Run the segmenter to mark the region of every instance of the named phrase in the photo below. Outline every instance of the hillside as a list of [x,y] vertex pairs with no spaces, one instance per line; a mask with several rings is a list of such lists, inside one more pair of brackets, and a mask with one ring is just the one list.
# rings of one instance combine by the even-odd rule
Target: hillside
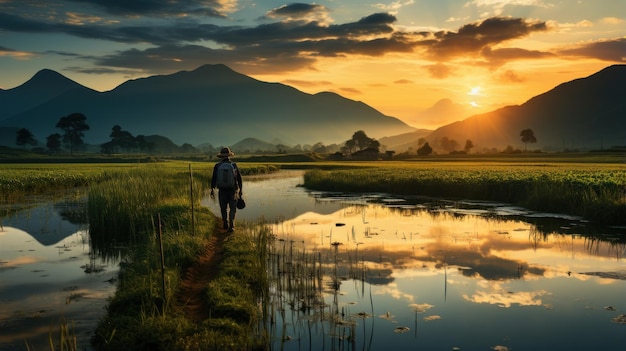
[[376,138],[409,132],[414,129],[395,118],[384,115],[364,103],[347,99],[333,93],[307,94],[284,84],[262,82],[238,73],[223,65],[205,65],[194,70],[127,81],[111,91],[99,92],[78,85],[64,90],[54,97],[52,93],[33,95],[26,92],[25,85],[43,92],[57,91],[59,83],[68,79],[58,74],[50,79],[42,79],[39,73],[23,86],[0,92],[0,100],[7,104],[6,113],[0,114],[0,127],[28,128],[41,143],[50,134],[60,132],[54,127],[60,118],[75,112],[83,113],[91,129],[84,134],[86,143],[98,144],[108,141],[113,125],[119,125],[134,135],[163,135],[179,145],[185,143],[196,145],[207,143],[214,145],[228,145],[249,137],[267,140],[280,140],[291,145],[320,142],[331,143],[347,140],[354,131],[361,130]]
[[525,149],[520,137],[520,131],[528,128],[532,129],[537,139],[537,143],[528,145],[529,148],[550,151],[599,149],[626,145],[626,69],[626,65],[615,65],[606,68],[588,77],[574,80],[560,85],[545,93],[532,98],[522,105],[505,107],[488,113],[473,116],[461,121],[450,124],[437,129],[427,137],[427,141],[434,147],[438,146],[438,141],[443,137],[456,140],[461,148],[469,138],[475,146],[474,151],[479,151],[483,148],[494,148],[502,149],[509,145],[515,148]]

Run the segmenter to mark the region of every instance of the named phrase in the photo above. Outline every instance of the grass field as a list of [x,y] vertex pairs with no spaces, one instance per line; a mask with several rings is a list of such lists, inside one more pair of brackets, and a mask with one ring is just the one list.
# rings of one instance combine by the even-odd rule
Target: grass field
[[480,162],[461,160],[430,160],[426,162],[393,162],[359,163],[359,168],[345,169],[333,169],[329,167],[322,169],[308,171],[305,175],[305,186],[317,190],[353,192],[383,192],[401,195],[415,195],[448,198],[501,201],[517,204],[535,210],[548,211],[578,215],[606,224],[626,224],[626,164],[605,159],[601,162],[587,159],[575,163],[571,159],[554,158],[550,160],[545,158],[535,159],[531,162],[526,158],[507,162],[497,159],[484,160]]

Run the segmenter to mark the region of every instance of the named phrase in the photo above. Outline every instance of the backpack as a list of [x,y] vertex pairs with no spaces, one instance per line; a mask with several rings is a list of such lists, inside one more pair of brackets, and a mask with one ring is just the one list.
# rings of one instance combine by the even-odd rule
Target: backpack
[[228,162],[223,162],[219,164],[216,175],[217,175],[216,184],[217,188],[224,188],[233,189],[237,186],[236,182],[236,178],[235,167],[232,163]]

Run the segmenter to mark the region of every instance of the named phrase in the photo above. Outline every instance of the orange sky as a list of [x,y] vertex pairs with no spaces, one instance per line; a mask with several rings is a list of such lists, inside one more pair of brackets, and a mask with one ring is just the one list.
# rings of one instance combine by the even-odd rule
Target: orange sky
[[[153,0],[139,3],[124,1],[92,1],[88,3],[66,0],[56,2],[0,0],[0,88],[9,89],[24,83],[40,69],[52,69],[81,84],[100,91],[110,90],[129,79],[194,69],[204,64],[223,63],[237,71],[260,80],[288,84],[308,93],[332,91],[351,99],[362,101],[387,115],[396,117],[415,127],[432,129],[474,114],[513,104],[519,104],[564,82],[588,76],[609,65],[626,63],[626,5],[623,0],[402,0],[386,2],[364,2],[360,0],[331,0],[312,3],[287,3],[279,1],[187,0],[175,3]],[[454,113],[433,115],[425,112],[442,99],[449,99],[456,108]]]

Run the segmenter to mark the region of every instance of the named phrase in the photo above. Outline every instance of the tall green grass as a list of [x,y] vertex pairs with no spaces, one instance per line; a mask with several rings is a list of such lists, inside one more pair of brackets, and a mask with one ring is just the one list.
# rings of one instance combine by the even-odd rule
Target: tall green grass
[[[208,187],[212,165],[204,165],[204,169],[195,170],[190,178],[189,170],[183,167],[144,167],[116,174],[108,180],[90,187],[88,205],[92,240],[98,242],[98,247],[106,254],[111,247],[111,240],[114,247],[127,246],[121,266],[116,293],[108,305],[106,315],[99,324],[93,343],[98,349],[109,350],[225,350],[262,349],[265,341],[256,321],[259,317],[258,301],[262,295],[258,291],[265,286],[260,245],[264,243],[265,232],[240,225],[236,233],[224,241],[223,257],[215,278],[206,287],[206,302],[211,310],[211,317],[199,323],[189,320],[174,300],[183,274],[198,258],[216,229],[217,218],[199,204],[200,197]],[[164,274],[161,269],[159,236],[163,239]],[[189,179],[193,179],[193,201],[190,192]]]
[[100,181],[109,177],[111,169],[106,167],[102,167],[91,165],[89,167],[78,165],[56,165],[0,165],[0,204],[5,203],[13,203],[21,200],[26,196],[49,193],[59,190],[84,186]]
[[503,201],[521,205],[534,210],[559,212],[582,216],[590,220],[611,224],[622,224],[626,222],[626,168],[622,165],[594,165],[584,164],[568,165],[544,164],[540,165],[526,164],[437,163],[419,164],[405,164],[388,162],[376,167],[327,171],[317,170],[308,171],[304,177],[304,185],[311,189],[331,191],[360,192],[384,192],[393,194]]

